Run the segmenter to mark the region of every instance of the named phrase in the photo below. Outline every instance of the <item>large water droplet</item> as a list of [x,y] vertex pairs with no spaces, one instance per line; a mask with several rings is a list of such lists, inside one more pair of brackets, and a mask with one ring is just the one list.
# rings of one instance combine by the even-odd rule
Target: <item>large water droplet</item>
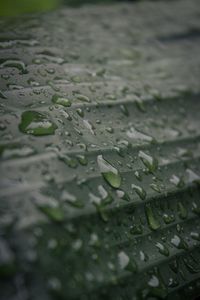
[[26,67],[24,63],[24,62],[21,61],[16,59],[9,59],[5,60],[3,63],[2,62],[0,66],[3,67],[9,67],[16,68],[23,73],[27,72],[26,71]]
[[57,129],[57,125],[56,125],[51,121],[47,119],[46,115],[40,113],[35,111],[25,111],[24,113],[23,111],[21,118],[21,122],[19,125],[19,129],[24,133],[25,133],[37,136],[48,135],[54,134],[56,129]]
[[121,178],[120,174],[117,169],[112,166],[109,162],[104,159],[102,155],[98,155],[97,160],[98,165],[100,169],[100,171],[105,180],[113,187],[115,188],[119,188],[121,184]]

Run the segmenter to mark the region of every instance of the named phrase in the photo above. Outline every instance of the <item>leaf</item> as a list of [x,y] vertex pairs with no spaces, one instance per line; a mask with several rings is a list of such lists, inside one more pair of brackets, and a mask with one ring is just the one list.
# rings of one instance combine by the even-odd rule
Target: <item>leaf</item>
[[[136,300],[155,299],[195,299],[199,296],[200,244],[200,195],[199,191],[200,165],[200,121],[199,80],[200,76],[199,35],[199,23],[200,7],[195,0],[169,1],[146,1],[113,3],[85,4],[78,8],[66,7],[67,2],[55,10],[1,20],[0,47],[0,216],[0,292],[2,300],[51,299],[85,300],[118,299]],[[47,2],[36,1],[38,11]],[[19,2],[13,3],[13,14],[23,12],[14,10]]]

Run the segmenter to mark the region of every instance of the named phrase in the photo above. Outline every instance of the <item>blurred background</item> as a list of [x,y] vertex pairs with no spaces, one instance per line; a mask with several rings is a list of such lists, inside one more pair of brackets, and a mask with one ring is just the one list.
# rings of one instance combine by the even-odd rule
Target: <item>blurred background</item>
[[[119,0],[0,0],[0,16],[15,16],[20,14],[37,12],[42,11],[54,9],[58,6],[62,4],[65,4],[73,6],[81,5],[85,3],[95,3],[102,2],[107,3],[117,1],[121,1]],[[125,0],[120,0],[123,1]]]

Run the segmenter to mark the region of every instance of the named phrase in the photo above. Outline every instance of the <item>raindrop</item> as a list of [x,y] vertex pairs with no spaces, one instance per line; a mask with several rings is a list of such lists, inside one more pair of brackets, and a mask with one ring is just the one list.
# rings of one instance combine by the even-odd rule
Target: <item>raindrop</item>
[[24,133],[25,133],[37,136],[48,135],[54,134],[57,127],[54,123],[46,118],[46,115],[43,114],[35,111],[25,111],[24,113],[23,111],[21,118],[21,122],[19,125],[19,129]]
[[169,256],[169,251],[167,247],[161,243],[159,241],[158,243],[157,241],[156,246],[161,254],[167,256]]
[[146,215],[147,219],[150,229],[154,230],[158,230],[156,229],[160,228],[160,224],[156,217],[155,216],[152,209],[150,205],[146,205],[145,210]]
[[71,105],[71,101],[67,98],[57,95],[54,95],[52,98],[52,102],[55,104],[61,105],[65,107],[70,107]]
[[188,249],[188,245],[187,244],[180,236],[176,235],[174,235],[174,236],[171,240],[171,242],[176,248],[181,249],[187,250]]
[[102,155],[98,155],[97,158],[97,162],[100,169],[100,171],[105,180],[114,188],[119,188],[121,184],[121,177],[119,171],[114,167],[107,161],[104,159]]
[[150,172],[152,173],[155,172],[158,166],[158,161],[154,158],[151,156],[147,154],[142,151],[139,151],[139,157],[142,161],[145,166],[149,171]]
[[148,142],[152,142],[154,141],[154,137],[153,139],[152,137],[141,132],[140,132],[133,127],[131,127],[126,131],[126,135],[131,139],[135,140],[139,140]]
[[146,196],[146,194],[145,190],[141,187],[137,185],[133,184],[131,186],[133,190],[137,193],[140,198],[140,199],[145,200]]

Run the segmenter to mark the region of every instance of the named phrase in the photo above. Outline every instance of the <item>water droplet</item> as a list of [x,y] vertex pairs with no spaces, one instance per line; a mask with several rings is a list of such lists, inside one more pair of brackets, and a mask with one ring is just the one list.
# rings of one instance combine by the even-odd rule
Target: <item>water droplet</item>
[[169,256],[169,251],[167,247],[161,243],[159,241],[158,243],[157,241],[156,246],[161,254],[167,256]]
[[117,190],[116,193],[119,198],[125,200],[126,201],[130,201],[130,198],[128,194],[122,190]]
[[48,282],[48,286],[49,290],[57,294],[57,293],[61,291],[61,287],[62,287],[61,283],[59,279],[55,277],[50,277],[52,278],[49,278]]
[[26,111],[22,113],[21,118],[21,122],[19,125],[19,129],[24,133],[25,133],[37,136],[48,135],[54,134],[57,127],[53,122],[47,119],[46,115],[40,113],[35,111]]
[[155,140],[152,137],[141,132],[140,132],[133,127],[130,127],[126,132],[127,136],[131,139],[135,140],[139,140],[148,142],[152,142]]
[[142,181],[142,177],[139,171],[135,171],[135,173],[134,174],[136,178],[140,181]]
[[199,216],[200,216],[200,207],[196,204],[198,203],[193,202],[192,205],[192,212],[193,212]]
[[191,232],[190,235],[192,238],[193,239],[199,241],[200,241],[200,234],[197,232]]
[[160,224],[156,217],[155,216],[152,209],[150,205],[146,205],[145,210],[146,215],[147,219],[150,229],[154,230],[158,230],[156,229],[160,228]]
[[67,155],[68,154],[61,153],[60,152],[58,156],[61,161],[62,161],[71,168],[76,168],[78,165],[78,163],[76,159]]
[[181,249],[187,250],[188,249],[188,245],[187,244],[180,236],[176,235],[174,235],[174,236],[171,240],[171,242],[176,248]]
[[98,235],[96,233],[92,233],[90,236],[89,245],[93,247],[99,247],[100,245],[100,243]]
[[164,215],[163,213],[163,219],[166,224],[170,224],[170,223],[174,222],[175,218],[174,219],[174,215],[169,215],[165,213]]
[[81,94],[76,94],[76,98],[79,100],[84,102],[88,102],[89,104],[90,100],[89,97],[86,96]]
[[53,221],[58,222],[62,222],[64,219],[64,212],[62,208],[60,207],[62,206],[54,206],[40,205],[39,208],[43,213],[47,215],[47,217]]
[[1,153],[2,158],[7,159],[21,157],[26,157],[31,155],[35,153],[34,149],[28,146],[18,147],[14,145],[12,146],[11,144],[11,146],[7,148],[5,147],[3,148],[2,155]]
[[190,259],[184,258],[183,257],[183,261],[188,271],[192,274],[194,274],[199,273],[200,269],[198,268],[194,268],[196,267],[191,264],[193,263],[188,260]]
[[159,285],[159,281],[158,277],[157,277],[154,275],[153,274],[151,278],[148,282],[148,285],[152,287],[158,287]]
[[92,123],[88,120],[84,119],[83,122],[83,123],[88,130],[94,135],[95,135],[94,128],[95,130],[95,128]]
[[98,186],[98,191],[101,197],[101,202],[104,206],[113,202],[113,199],[108,191],[101,185]]
[[95,205],[95,206],[103,221],[107,222],[108,221],[108,217],[107,213],[105,209],[107,205],[113,202],[113,198],[111,196],[107,191],[102,185],[99,185],[98,187],[98,191],[100,195],[100,197],[97,196],[91,193],[89,193],[89,197],[92,204]]
[[71,105],[71,101],[67,98],[57,95],[54,95],[52,98],[52,102],[55,104],[61,105],[65,107],[70,107]]
[[84,112],[81,108],[77,108],[76,112],[77,112],[79,116],[83,118],[84,116]]
[[195,183],[193,182],[200,183],[200,176],[193,171],[189,169],[187,169],[186,172],[188,176],[188,182],[191,183]]
[[174,184],[176,186],[180,188],[184,186],[184,181],[182,177],[181,178],[176,175],[173,174],[171,178],[170,177],[170,182]]
[[158,161],[154,158],[151,156],[147,154],[142,151],[139,151],[139,157],[142,161],[145,166],[149,171],[150,172],[152,173],[155,172],[158,166]]
[[137,185],[133,184],[131,186],[133,190],[137,193],[140,198],[140,199],[145,200],[146,196],[146,194],[145,190],[141,187]]
[[78,155],[76,156],[80,164],[84,166],[88,164],[88,160],[87,160],[86,156],[82,155]]
[[187,210],[180,201],[178,204],[178,213],[180,218],[182,219],[186,219],[188,214],[187,211]]
[[104,178],[110,185],[111,186],[115,188],[119,188],[121,184],[121,177],[117,169],[112,166],[109,162],[104,159],[102,155],[98,155],[97,158],[97,162],[101,173]]
[[144,262],[148,261],[149,258],[148,258],[147,254],[142,251],[139,252],[140,256],[140,260],[142,261],[146,261]]
[[144,101],[140,98],[137,96],[135,96],[135,102],[138,109],[142,112],[146,112],[146,107],[145,109]]
[[122,104],[121,106],[120,104],[120,108],[122,112],[125,116],[129,116],[129,114],[128,110],[126,106]]
[[178,273],[179,268],[179,264],[177,259],[172,260],[174,261],[169,262],[169,266],[174,273]]
[[141,234],[143,233],[143,230],[141,224],[135,224],[133,225],[132,225],[130,229],[130,233],[134,235]]
[[64,191],[63,192],[61,196],[61,200],[64,201],[65,201],[71,205],[78,208],[82,208],[84,205],[84,204],[81,200],[77,199],[78,198],[74,195],[69,193],[70,192]]
[[161,189],[159,185],[154,183],[153,183],[149,185],[151,186],[150,187],[155,191],[158,193],[161,193]]
[[147,291],[147,295],[146,300],[148,297],[148,299],[152,298],[153,299],[166,299],[168,292],[162,279],[160,275],[156,274],[157,275],[152,275],[149,281],[148,282],[148,287],[149,287]]
[[9,59],[5,60],[4,62],[2,62],[0,66],[1,66],[1,68],[5,67],[9,67],[16,68],[23,73],[26,73],[26,67],[24,63],[24,62],[21,61],[16,59],[17,60],[13,59]]
[[132,259],[131,261],[128,255],[123,251],[122,251],[118,253],[118,258],[119,266],[121,270],[127,270],[133,272],[134,272],[138,269],[137,268],[135,261]]
[[112,134],[114,131],[115,130],[111,127],[107,127],[106,130],[107,132]]

